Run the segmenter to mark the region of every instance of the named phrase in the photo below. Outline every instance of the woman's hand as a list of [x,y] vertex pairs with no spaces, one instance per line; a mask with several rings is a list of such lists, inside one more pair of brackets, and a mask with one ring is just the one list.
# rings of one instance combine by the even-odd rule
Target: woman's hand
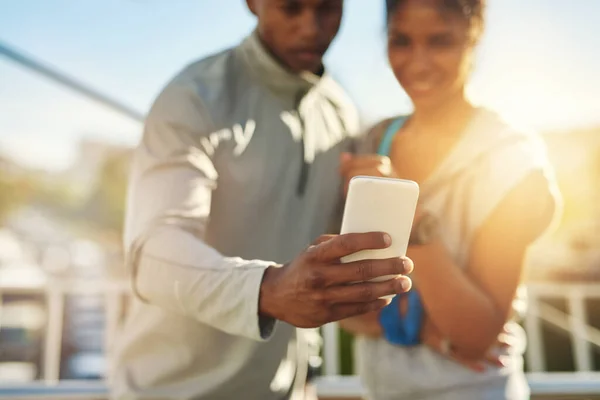
[[[344,193],[347,193],[348,184],[351,179],[356,176],[371,176],[378,177],[399,178],[393,167],[389,157],[382,156],[375,154],[356,155],[349,153],[342,153],[340,160],[340,172],[344,180]],[[413,228],[424,213],[422,207],[418,205],[413,224]]]
[[362,175],[363,176],[386,177],[396,178],[398,177],[393,167],[389,157],[382,156],[375,154],[355,155],[348,153],[342,153],[340,160],[340,173],[344,179],[345,191],[346,193],[350,179],[356,176]]
[[[430,319],[426,319],[421,332],[421,340],[423,344],[444,355],[467,368],[477,372],[485,372],[487,364],[497,367],[502,367],[506,366],[503,360],[503,357],[490,351],[486,354],[484,358],[480,360],[476,360],[466,357],[458,352],[449,345],[444,343],[444,339],[441,333],[433,324]],[[510,347],[510,342],[507,338],[506,331],[497,338],[496,347],[505,348]]]
[[[502,359],[503,357],[490,351],[486,355],[482,360],[474,360],[463,355],[458,352],[449,345],[444,344],[444,339],[441,333],[428,318],[426,318],[421,333],[421,342],[425,345],[469,369],[481,373],[486,371],[486,365],[498,367],[502,367],[506,366]],[[346,319],[339,321],[340,327],[353,335],[359,335],[374,338],[381,338],[383,335],[382,328],[379,322],[379,311],[377,311]],[[510,347],[510,341],[505,330],[499,337],[496,343],[496,347],[505,348]],[[405,314],[406,310],[406,301],[400,301],[399,304],[401,314]]]

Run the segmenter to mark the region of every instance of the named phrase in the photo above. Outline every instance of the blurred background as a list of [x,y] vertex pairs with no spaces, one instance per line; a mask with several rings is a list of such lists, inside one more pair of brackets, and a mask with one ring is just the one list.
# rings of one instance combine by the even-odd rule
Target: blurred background
[[[0,0],[0,383],[64,379],[104,379],[107,369],[106,358],[114,331],[126,307],[127,286],[122,265],[121,232],[130,151],[141,136],[143,116],[164,84],[187,63],[236,44],[253,29],[254,21],[242,0],[197,1],[129,0]],[[539,242],[530,254],[527,270],[529,308],[523,323],[529,334],[528,371],[600,371],[600,51],[600,0],[488,0],[487,30],[480,45],[474,77],[468,91],[479,103],[492,107],[519,125],[544,135],[565,201],[565,213],[556,232]],[[346,0],[346,12],[341,32],[326,58],[328,68],[359,105],[365,128],[382,117],[409,112],[411,105],[392,75],[385,56],[384,1]],[[353,374],[350,338],[330,328],[326,333],[324,374]]]

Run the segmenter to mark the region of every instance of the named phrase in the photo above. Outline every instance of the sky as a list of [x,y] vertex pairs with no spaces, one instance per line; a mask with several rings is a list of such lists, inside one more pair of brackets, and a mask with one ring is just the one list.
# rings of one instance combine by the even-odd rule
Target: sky
[[[254,28],[255,20],[241,0],[0,0],[0,42],[28,55],[144,113],[167,81],[188,63],[238,43]],[[541,131],[600,126],[600,27],[597,23],[600,0],[488,0],[486,31],[481,43],[469,92],[477,102],[493,108],[519,125]],[[42,77],[0,55],[0,153],[32,167],[57,170],[68,167],[76,157],[77,143],[84,137],[132,146],[140,139],[141,125]],[[358,105],[366,125],[388,116],[410,111],[410,102],[397,84],[388,66],[385,53],[384,0],[346,0],[344,20],[339,35],[326,57],[326,65]]]

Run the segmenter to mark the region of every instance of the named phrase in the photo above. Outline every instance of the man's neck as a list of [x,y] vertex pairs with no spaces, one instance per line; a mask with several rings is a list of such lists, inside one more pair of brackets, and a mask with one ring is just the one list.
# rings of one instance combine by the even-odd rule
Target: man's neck
[[257,35],[259,40],[261,44],[268,54],[272,57],[274,61],[287,71],[292,74],[299,75],[304,72],[312,74],[317,76],[322,77],[325,71],[324,65],[322,63],[317,71],[295,71],[292,69],[279,57],[276,54],[268,45],[263,39],[259,32]]
[[260,38],[258,32],[254,31],[251,36],[247,37],[236,50],[240,54],[250,73],[266,87],[280,95],[290,96],[295,99],[301,93],[305,93],[321,81],[321,78],[313,74],[296,74],[289,71],[264,43]]

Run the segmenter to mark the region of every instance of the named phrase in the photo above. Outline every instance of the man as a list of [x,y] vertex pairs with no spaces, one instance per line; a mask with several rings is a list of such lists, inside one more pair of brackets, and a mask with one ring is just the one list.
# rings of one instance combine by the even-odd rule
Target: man
[[[343,0],[247,0],[247,4],[258,19],[258,29],[238,46],[191,64],[175,77],[158,97],[147,118],[143,138],[134,155],[124,242],[135,295],[113,358],[112,383],[116,399],[303,399],[308,361],[306,331],[302,330],[381,308],[387,303],[379,297],[407,291],[411,281],[403,276],[413,268],[408,259],[372,260],[346,265],[339,264],[340,257],[357,251],[387,247],[390,239],[382,233],[319,237],[332,229],[340,202],[342,185],[337,163],[357,131],[356,110],[322,67],[322,57],[339,29]],[[397,279],[381,283],[363,282],[386,274],[397,274]]]

